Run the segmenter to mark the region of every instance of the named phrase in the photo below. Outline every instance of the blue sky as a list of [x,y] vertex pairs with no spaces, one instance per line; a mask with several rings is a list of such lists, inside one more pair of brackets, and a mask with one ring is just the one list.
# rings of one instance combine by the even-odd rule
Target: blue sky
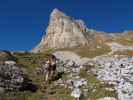
[[54,8],[57,8],[76,19],[83,19],[89,28],[92,28],[100,31],[111,32],[121,32],[125,30],[133,30],[133,0],[0,0],[0,49],[15,51],[31,50],[41,39],[42,36],[45,32],[49,20],[49,16],[51,12]]

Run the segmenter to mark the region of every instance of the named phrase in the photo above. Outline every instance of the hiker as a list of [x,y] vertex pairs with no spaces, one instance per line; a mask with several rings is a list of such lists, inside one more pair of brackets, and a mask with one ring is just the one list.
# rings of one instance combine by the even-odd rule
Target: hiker
[[57,60],[55,56],[53,55],[51,55],[46,62],[46,74],[45,81],[47,82],[51,80],[52,80],[55,75],[56,69],[56,60]]

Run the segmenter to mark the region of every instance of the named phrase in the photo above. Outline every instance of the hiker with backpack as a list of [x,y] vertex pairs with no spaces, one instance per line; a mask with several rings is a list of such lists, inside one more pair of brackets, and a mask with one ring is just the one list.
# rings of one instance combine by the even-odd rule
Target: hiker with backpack
[[46,71],[45,81],[47,82],[50,81],[54,78],[56,71],[56,62],[57,60],[55,56],[54,55],[50,55],[48,59],[45,63]]

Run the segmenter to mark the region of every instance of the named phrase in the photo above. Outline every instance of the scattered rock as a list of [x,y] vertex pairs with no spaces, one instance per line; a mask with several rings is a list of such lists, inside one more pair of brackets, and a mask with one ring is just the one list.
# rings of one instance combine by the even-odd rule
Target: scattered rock
[[78,88],[74,88],[71,94],[71,96],[72,96],[77,99],[79,99],[80,98],[82,93],[80,89]]
[[118,94],[118,99],[121,100],[132,100],[133,98],[133,80],[132,76],[133,68],[133,57],[127,58],[126,57],[122,58],[107,57],[103,58],[105,57],[96,59],[97,65],[97,71],[98,79],[102,80],[106,82],[108,82],[108,84],[113,84],[117,87],[115,87]]
[[116,98],[112,97],[106,97],[98,99],[99,100],[118,100]]
[[83,86],[83,85],[87,85],[87,81],[86,80],[82,78],[83,79],[78,79],[73,81],[73,86],[76,88]]

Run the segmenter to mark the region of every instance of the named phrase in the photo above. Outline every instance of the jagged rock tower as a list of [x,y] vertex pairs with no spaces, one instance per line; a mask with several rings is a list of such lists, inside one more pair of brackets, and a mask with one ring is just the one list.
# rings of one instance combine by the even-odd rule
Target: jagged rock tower
[[92,37],[92,35],[95,33],[91,31],[93,30],[88,30],[88,29],[82,20],[76,20],[68,16],[62,12],[57,9],[54,9],[50,16],[50,20],[48,28],[47,28],[45,36],[44,35],[41,41],[33,50],[33,52],[41,52],[45,49],[50,48],[57,48],[55,49],[62,48],[66,48],[77,47],[86,46],[90,43],[90,39],[94,39]]

